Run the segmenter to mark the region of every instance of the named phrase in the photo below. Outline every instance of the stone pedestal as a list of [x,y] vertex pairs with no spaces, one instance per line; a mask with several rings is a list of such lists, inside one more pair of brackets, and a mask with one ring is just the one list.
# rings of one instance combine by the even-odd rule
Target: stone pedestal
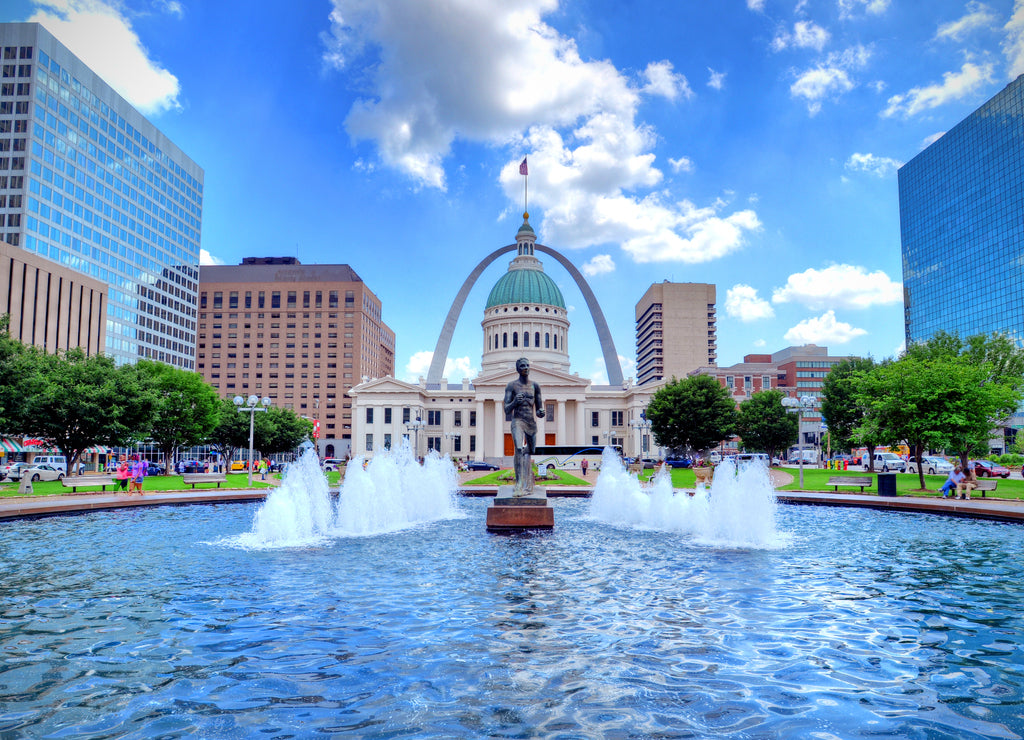
[[554,525],[553,511],[543,490],[535,489],[529,496],[513,497],[513,486],[500,486],[496,496],[487,510],[486,526],[489,531],[519,531],[529,529],[552,529]]

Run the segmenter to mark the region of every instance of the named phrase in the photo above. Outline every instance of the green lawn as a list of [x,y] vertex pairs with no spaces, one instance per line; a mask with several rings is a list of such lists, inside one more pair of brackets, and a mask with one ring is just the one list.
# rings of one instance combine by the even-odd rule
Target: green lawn
[[[144,492],[192,490],[191,485],[184,485],[182,475],[146,476],[144,484]],[[33,484],[33,496],[48,496],[71,493],[71,489],[64,487],[60,481],[41,481]],[[248,473],[227,473],[227,482],[221,484],[221,488],[242,489],[248,488]],[[19,496],[18,489],[19,481],[0,481],[0,498]],[[253,489],[271,486],[270,477],[280,478],[280,474],[268,475],[268,481],[260,481],[258,473],[253,475]],[[102,492],[99,486],[91,487],[86,486],[77,488],[79,492]],[[216,489],[216,484],[212,483],[197,484],[195,490]],[[114,489],[107,485],[107,493]]]
[[[587,486],[592,485],[596,482],[597,472],[591,471],[587,479],[581,478],[563,471],[556,470],[551,472],[554,478],[537,479],[537,485],[580,486]],[[510,468],[491,472],[478,478],[467,481],[467,485],[514,485],[515,481],[514,472]]]
[[[924,475],[927,491],[921,491],[918,474],[895,473],[897,494],[932,497],[940,496],[939,490],[948,477],[944,475]],[[833,487],[826,484],[830,477],[837,476],[861,477],[870,475],[873,482],[871,487],[866,487],[864,493],[877,493],[877,481],[876,474],[872,473],[849,471],[838,472],[811,468],[804,468],[804,490],[821,491],[834,491]],[[1012,479],[996,479],[999,483],[996,491],[986,492],[987,498],[1024,499],[1024,480]],[[782,491],[791,490],[799,490],[799,469],[785,469],[793,475],[793,483],[777,488]],[[839,486],[839,493],[859,492],[859,487],[847,487]]]

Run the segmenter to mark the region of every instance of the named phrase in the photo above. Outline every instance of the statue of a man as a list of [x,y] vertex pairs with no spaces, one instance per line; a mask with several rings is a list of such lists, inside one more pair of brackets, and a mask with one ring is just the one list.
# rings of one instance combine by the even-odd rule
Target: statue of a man
[[514,467],[516,480],[513,496],[518,497],[529,495],[533,490],[533,480],[531,457],[535,450],[537,429],[534,416],[541,418],[545,416],[540,388],[537,383],[529,380],[529,361],[524,357],[516,361],[516,368],[519,374],[518,378],[508,383],[505,390],[504,405],[506,419],[511,421],[511,431],[514,447]]

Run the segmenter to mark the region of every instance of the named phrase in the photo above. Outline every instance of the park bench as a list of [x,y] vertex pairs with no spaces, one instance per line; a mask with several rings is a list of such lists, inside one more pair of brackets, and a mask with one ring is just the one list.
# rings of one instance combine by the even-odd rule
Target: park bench
[[833,476],[828,479],[827,485],[833,485],[836,493],[839,486],[859,486],[862,494],[864,490],[864,487],[873,485],[871,476]]
[[976,487],[972,490],[981,493],[981,497],[985,499],[985,491],[995,491],[997,487],[997,480],[990,478],[981,478],[976,481]]
[[62,479],[62,485],[66,488],[72,488],[72,493],[77,493],[77,487],[94,486],[100,486],[104,493],[107,485],[116,486],[113,475],[82,475],[80,476],[67,476]]
[[187,473],[183,475],[183,484],[191,485],[194,490],[197,483],[216,483],[219,489],[220,484],[226,482],[226,474],[222,473]]

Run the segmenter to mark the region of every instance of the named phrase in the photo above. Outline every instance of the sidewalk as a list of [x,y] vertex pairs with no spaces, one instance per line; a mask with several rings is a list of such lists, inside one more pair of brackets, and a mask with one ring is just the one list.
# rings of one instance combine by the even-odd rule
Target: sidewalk
[[25,497],[15,497],[0,499],[0,521],[29,517],[77,513],[95,510],[148,506],[257,501],[264,500],[271,489],[202,489],[204,490],[156,491],[141,496],[131,496],[109,492]]

